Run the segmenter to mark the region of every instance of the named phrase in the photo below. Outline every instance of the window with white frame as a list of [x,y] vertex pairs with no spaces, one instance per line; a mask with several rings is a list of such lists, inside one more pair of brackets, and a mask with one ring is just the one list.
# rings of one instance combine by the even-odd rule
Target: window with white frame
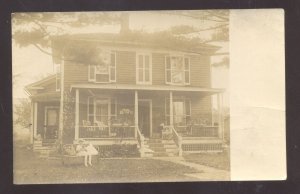
[[148,54],[137,53],[136,58],[136,82],[139,84],[151,84],[152,82],[152,67],[151,56],[152,55]]
[[[182,97],[178,97],[173,99],[173,119],[174,125],[179,126],[185,126],[190,122],[191,116],[191,100],[187,98]],[[169,124],[170,118],[170,99],[168,98],[166,98],[165,105],[166,123]]]
[[88,115],[87,113],[88,119],[86,119],[92,123],[96,122],[94,121],[99,121],[106,125],[107,125],[112,122],[111,121],[116,119],[117,113],[117,102],[115,98],[108,98],[92,97],[88,97],[87,110],[88,108]]
[[188,57],[178,56],[166,56],[165,61],[165,72],[166,82],[167,84],[180,85],[189,85],[190,83],[190,61]]
[[106,51],[102,51],[100,55],[101,61],[99,61],[99,63],[95,65],[89,65],[89,77],[88,75],[89,81],[99,83],[105,83],[116,82],[116,53],[114,52]]
[[56,64],[55,66],[56,76],[56,91],[60,91],[61,85],[61,75],[60,64]]

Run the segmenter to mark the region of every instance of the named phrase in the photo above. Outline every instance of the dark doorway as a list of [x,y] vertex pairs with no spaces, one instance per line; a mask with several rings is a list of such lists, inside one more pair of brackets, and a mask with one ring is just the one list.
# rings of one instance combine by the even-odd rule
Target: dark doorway
[[151,123],[152,123],[151,119],[152,115],[151,117],[152,110],[151,112],[152,104],[150,100],[139,100],[138,109],[138,120],[139,128],[141,132],[145,137],[149,138],[151,134],[151,127],[152,127]]
[[44,126],[45,128],[44,139],[57,139],[58,135],[59,121],[59,108],[57,107],[45,107],[45,121]]

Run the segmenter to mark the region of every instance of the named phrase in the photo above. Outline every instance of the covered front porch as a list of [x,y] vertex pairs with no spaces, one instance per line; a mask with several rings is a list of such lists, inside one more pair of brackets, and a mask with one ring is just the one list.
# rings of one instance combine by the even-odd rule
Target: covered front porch
[[[123,141],[131,143],[137,143],[142,147],[144,143],[145,139],[166,139],[174,141],[179,149],[194,147],[190,145],[201,141],[218,143],[218,147],[222,142],[224,128],[222,110],[222,90],[203,89],[200,91],[199,89],[179,87],[157,87],[147,86],[143,87],[137,86],[111,85],[90,85],[72,85],[72,91],[75,97],[75,139],[84,139],[92,142],[95,144],[113,144],[117,141]],[[211,97],[212,95],[216,95],[218,100],[218,115],[213,111]]]

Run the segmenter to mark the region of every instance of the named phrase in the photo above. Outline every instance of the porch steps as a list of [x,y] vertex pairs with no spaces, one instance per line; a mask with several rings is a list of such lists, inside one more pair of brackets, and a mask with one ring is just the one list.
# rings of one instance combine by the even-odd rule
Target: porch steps
[[152,139],[146,139],[145,142],[145,147],[146,147],[153,151],[154,152],[146,152],[145,155],[147,157],[165,157],[178,156],[178,149],[173,140]]
[[55,150],[55,142],[51,142],[45,141],[46,142],[39,140],[41,141],[36,140],[35,142],[34,140],[33,147],[33,152],[37,154],[39,158],[45,158],[49,157],[50,153]]

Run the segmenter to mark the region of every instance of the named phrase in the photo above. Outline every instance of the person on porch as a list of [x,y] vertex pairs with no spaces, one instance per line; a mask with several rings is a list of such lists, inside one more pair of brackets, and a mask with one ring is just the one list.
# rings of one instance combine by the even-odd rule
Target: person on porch
[[98,155],[98,151],[96,149],[92,144],[87,142],[84,140],[80,139],[79,141],[78,139],[78,144],[76,146],[76,155],[80,156],[84,156],[84,164],[87,168],[89,164],[91,167],[92,165],[92,156],[94,155]]

